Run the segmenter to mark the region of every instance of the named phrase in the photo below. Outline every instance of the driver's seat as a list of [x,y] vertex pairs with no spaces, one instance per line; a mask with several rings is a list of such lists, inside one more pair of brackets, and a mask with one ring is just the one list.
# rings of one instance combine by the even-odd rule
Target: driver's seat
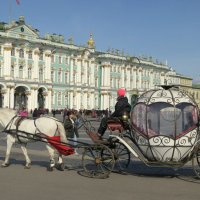
[[121,133],[125,130],[124,129],[123,125],[119,118],[114,118],[112,119],[108,119],[107,124],[108,129],[112,132],[115,131],[119,131],[119,133]]

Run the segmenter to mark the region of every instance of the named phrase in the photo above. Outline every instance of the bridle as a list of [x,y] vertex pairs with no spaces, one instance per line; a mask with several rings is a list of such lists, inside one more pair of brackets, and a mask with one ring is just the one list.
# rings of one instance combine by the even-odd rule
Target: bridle
[[[18,117],[17,115],[14,115],[12,118],[5,127],[3,131],[4,132],[9,132],[11,126],[12,126],[14,119]],[[5,125],[2,120],[0,120],[3,126]],[[9,127],[9,128],[8,129],[8,127]]]

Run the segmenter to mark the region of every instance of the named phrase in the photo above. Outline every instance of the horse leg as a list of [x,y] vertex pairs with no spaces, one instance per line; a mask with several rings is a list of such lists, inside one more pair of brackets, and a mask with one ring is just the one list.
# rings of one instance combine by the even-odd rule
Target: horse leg
[[46,147],[49,153],[50,157],[50,164],[48,168],[48,171],[53,171],[53,169],[55,166],[54,150],[52,147],[47,144]]
[[57,165],[57,169],[61,171],[64,171],[65,167],[63,162],[63,158],[61,154],[59,154],[58,159]]
[[10,154],[12,147],[15,141],[15,139],[11,134],[7,134],[7,146],[5,159],[1,166],[2,167],[8,167],[9,166],[9,162]]
[[24,167],[26,169],[30,169],[31,167],[31,161],[28,155],[27,148],[26,149],[26,144],[21,144],[21,148],[26,160],[26,163]]

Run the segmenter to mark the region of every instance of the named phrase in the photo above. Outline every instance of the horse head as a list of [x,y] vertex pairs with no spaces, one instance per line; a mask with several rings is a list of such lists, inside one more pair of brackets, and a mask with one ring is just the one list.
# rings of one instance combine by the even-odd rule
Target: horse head
[[17,112],[16,110],[5,108],[0,108],[0,123],[1,127],[5,128],[8,124],[13,118],[15,115],[16,117]]

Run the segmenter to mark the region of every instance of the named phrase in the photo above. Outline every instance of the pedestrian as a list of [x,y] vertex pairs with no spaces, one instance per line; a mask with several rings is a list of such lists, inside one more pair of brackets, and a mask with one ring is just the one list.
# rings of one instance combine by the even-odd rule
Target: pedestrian
[[35,108],[32,114],[32,117],[35,118],[39,117],[38,109],[36,108]]
[[115,111],[110,115],[112,116],[108,117],[104,116],[101,121],[98,131],[99,140],[100,139],[101,139],[105,132],[107,128],[107,123],[108,119],[114,119],[116,118],[121,119],[125,112],[126,113],[129,115],[131,110],[131,106],[128,102],[128,98],[125,96],[126,90],[125,88],[119,88],[117,92],[118,97],[117,98],[117,103],[115,105]]
[[65,108],[63,112],[63,123],[65,119],[65,118],[67,115],[68,110]]
[[19,116],[24,117],[28,117],[28,112],[26,108],[25,107],[21,107],[23,108],[19,111]]
[[56,110],[53,109],[52,112],[54,118],[56,114]]
[[70,142],[75,149],[75,155],[78,155],[78,153],[76,149],[77,141],[77,137],[79,137],[77,133],[78,133],[77,130],[75,122],[76,118],[76,117],[72,111],[68,111],[64,121],[64,126],[66,134],[66,137],[70,139],[68,140],[72,139],[71,140]]

